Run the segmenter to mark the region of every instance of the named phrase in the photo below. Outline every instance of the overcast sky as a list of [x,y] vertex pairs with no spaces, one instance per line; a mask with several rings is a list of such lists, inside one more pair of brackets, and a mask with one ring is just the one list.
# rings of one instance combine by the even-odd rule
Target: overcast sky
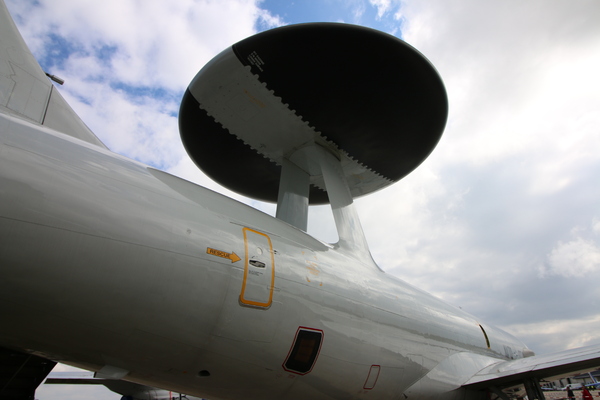
[[[382,269],[520,337],[535,353],[546,353],[600,342],[600,63],[600,1],[550,1],[294,0],[218,0],[136,1],[8,0],[8,5],[28,44],[46,71],[66,79],[61,91],[87,124],[110,149],[241,200],[271,214],[276,207],[235,196],[203,175],[188,158],[179,139],[177,116],[180,98],[195,73],[218,52],[254,33],[285,24],[319,21],[347,22],[372,27],[400,37],[421,51],[438,69],[449,93],[450,115],[444,136],[430,157],[411,175],[389,188],[355,201],[374,257]],[[63,387],[38,390],[38,399],[119,399],[118,395],[86,388]],[[312,211],[308,231],[320,238],[331,241],[335,229],[325,207]]]

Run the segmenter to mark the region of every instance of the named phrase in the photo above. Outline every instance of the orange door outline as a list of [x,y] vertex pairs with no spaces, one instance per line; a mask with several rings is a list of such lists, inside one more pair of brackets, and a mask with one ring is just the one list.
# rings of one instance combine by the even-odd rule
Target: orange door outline
[[244,227],[243,230],[245,253],[245,260],[244,273],[240,297],[240,302],[245,305],[257,307],[266,308],[270,306],[272,302],[275,276],[275,269],[274,254],[270,237],[266,234],[249,228]]

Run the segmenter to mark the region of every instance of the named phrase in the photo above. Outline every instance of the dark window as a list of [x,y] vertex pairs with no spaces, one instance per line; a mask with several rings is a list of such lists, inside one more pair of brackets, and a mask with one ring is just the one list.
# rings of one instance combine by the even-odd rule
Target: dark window
[[297,373],[302,375],[310,372],[314,365],[320,350],[323,334],[322,330],[316,330],[309,328],[300,327],[298,330],[291,350],[284,364],[284,369],[288,371]]

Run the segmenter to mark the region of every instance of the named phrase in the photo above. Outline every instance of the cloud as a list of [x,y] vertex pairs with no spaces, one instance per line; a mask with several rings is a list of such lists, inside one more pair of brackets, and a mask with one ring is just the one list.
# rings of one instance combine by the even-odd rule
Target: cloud
[[370,4],[377,9],[377,18],[380,19],[388,12],[389,12],[392,6],[392,0],[369,0]]
[[573,348],[580,347],[597,343],[600,338],[600,316],[596,315],[591,317],[579,319],[574,318],[552,319],[542,322],[527,323],[510,325],[509,329],[524,340],[533,339],[544,342],[547,349],[558,348]]
[[[59,0],[54,2],[40,1],[39,5],[28,9],[31,14],[27,18],[26,30],[32,30],[35,35],[47,38],[59,37],[68,42],[75,51],[73,55],[90,56],[105,66],[112,77],[130,85],[157,86],[172,90],[183,90],[198,70],[218,52],[255,32],[255,26],[259,21],[269,27],[279,24],[278,19],[258,7],[254,0],[226,0],[221,2],[184,0],[176,2],[158,2],[144,3],[109,0],[102,2],[87,1],[75,2]],[[44,52],[49,46],[48,40],[37,41],[33,50],[43,58]]]
[[568,242],[559,241],[548,256],[548,264],[546,269],[542,270],[542,274],[548,274],[566,277],[579,277],[592,276],[600,270],[600,246],[591,239],[586,239],[578,235]]
[[451,108],[448,133],[453,135],[443,156],[470,161],[477,165],[531,150],[536,147],[557,153],[568,136],[573,134],[597,144],[598,139],[593,130],[570,131],[571,125],[590,118],[598,107],[598,82],[593,77],[600,63],[599,51],[589,51],[600,46],[593,16],[595,10],[584,10],[586,4],[591,8],[598,9],[597,5],[584,2],[547,7],[537,3],[504,2],[495,6],[490,3],[465,1],[458,3],[429,3],[425,5],[408,2],[402,7],[406,22],[403,31],[403,37],[430,58],[446,82]]

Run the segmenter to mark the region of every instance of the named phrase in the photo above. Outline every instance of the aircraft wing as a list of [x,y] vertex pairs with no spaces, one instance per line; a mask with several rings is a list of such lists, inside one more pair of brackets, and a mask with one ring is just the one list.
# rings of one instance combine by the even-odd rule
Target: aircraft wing
[[170,400],[174,398],[180,398],[190,400],[203,400],[197,397],[185,395],[180,395],[174,392],[155,388],[123,380],[113,379],[95,378],[93,372],[52,372],[48,377],[44,383],[49,384],[103,385],[112,391],[134,400],[141,399],[164,400]]
[[530,379],[542,379],[551,380],[586,372],[600,367],[600,345],[595,345],[544,355],[534,356],[521,359],[501,362],[488,366],[476,374],[462,386],[471,389],[478,389],[488,387],[507,387],[519,384]]

